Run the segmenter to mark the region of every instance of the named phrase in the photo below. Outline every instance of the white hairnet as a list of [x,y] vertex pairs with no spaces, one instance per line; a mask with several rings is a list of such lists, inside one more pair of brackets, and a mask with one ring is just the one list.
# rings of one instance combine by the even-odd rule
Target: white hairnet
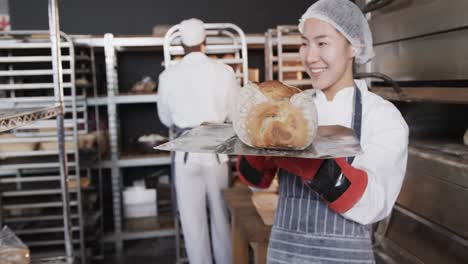
[[363,64],[369,61],[374,56],[372,36],[367,20],[359,8],[349,0],[320,0],[310,6],[300,19],[299,30],[302,34],[303,30],[304,24],[307,19],[314,18],[321,20],[330,24],[343,34],[355,49],[356,51],[355,61],[359,64]]
[[186,46],[190,46],[189,47],[198,45],[202,43],[205,39],[206,34],[205,31],[204,24],[201,20],[194,18],[186,20],[185,20],[180,23],[180,30],[182,43]]

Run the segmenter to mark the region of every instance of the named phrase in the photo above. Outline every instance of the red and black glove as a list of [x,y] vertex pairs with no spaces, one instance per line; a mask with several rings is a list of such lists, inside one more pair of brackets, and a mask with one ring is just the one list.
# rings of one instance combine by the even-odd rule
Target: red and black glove
[[241,180],[246,184],[259,188],[267,188],[273,179],[278,168],[282,169],[302,178],[303,180],[312,179],[315,175],[322,164],[323,160],[319,159],[293,158],[267,157],[263,156],[238,156],[237,169]]
[[330,159],[325,160],[319,159],[293,158],[285,158],[254,156],[239,156],[237,167],[241,180],[245,183],[252,186],[260,188],[267,188],[270,184],[274,177],[277,169],[281,169],[300,177],[305,185],[316,191],[329,205],[331,209],[339,213],[344,213],[353,207],[359,200],[362,196],[367,186],[368,178],[366,172],[352,167],[344,158]]
[[305,185],[314,190],[329,204],[329,208],[338,213],[344,213],[353,207],[359,200],[362,196],[367,186],[368,179],[367,172],[353,167],[343,158],[329,159],[325,160],[319,159],[293,158],[272,158],[277,167],[300,177]]
[[368,179],[367,174],[365,171],[353,167],[343,158],[338,158],[336,159],[329,159],[324,162],[314,177],[310,179],[303,179],[304,184],[319,193],[324,200],[328,203],[330,209],[331,209],[338,213],[344,213],[353,207],[359,200],[362,196],[367,186]]
[[343,213],[347,211],[353,207],[360,199],[364,193],[366,189],[368,182],[368,176],[366,172],[362,170],[353,167],[347,162],[345,158],[339,158],[334,160],[338,166],[339,166],[344,177],[348,180],[350,184],[348,188],[335,200],[329,203],[329,207],[333,210],[339,213]]
[[241,181],[248,185],[258,188],[268,188],[270,185],[276,173],[277,169],[276,165],[271,157],[259,156],[238,156],[238,159],[236,167],[239,177]]

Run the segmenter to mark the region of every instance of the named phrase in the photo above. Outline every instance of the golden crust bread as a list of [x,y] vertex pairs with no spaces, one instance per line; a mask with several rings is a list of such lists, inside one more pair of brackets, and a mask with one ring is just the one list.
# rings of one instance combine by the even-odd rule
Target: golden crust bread
[[295,94],[301,91],[297,88],[285,85],[277,81],[269,81],[259,85],[260,90],[270,99],[270,101],[257,105],[250,111],[247,123],[247,133],[254,147],[287,149],[290,148],[298,149],[305,148],[308,141],[309,136],[308,124],[301,110],[289,103],[289,99]]
[[281,101],[287,99],[287,100],[295,94],[301,92],[301,90],[295,87],[289,86],[282,83],[278,81],[267,81],[262,83],[258,84],[260,91],[270,99],[276,101]]

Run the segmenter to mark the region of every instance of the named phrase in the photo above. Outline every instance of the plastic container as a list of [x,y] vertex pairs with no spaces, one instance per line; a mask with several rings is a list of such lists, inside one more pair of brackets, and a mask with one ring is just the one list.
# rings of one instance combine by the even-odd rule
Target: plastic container
[[130,218],[143,217],[156,216],[158,215],[157,210],[157,196],[156,189],[147,189],[143,186],[126,187],[123,193],[124,213],[124,218]]

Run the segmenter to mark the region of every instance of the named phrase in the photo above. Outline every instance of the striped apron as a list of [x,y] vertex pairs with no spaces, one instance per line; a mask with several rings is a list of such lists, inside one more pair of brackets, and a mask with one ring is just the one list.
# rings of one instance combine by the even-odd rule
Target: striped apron
[[[304,185],[300,178],[281,169],[278,174],[279,180],[279,200],[275,218],[269,242],[268,255],[268,263],[275,264],[326,263],[375,263],[372,248],[370,226],[365,226],[349,220],[329,209],[326,204],[315,191]],[[362,98],[360,90],[355,85],[352,127],[360,140],[362,109]],[[319,173],[329,173],[333,170],[340,170],[334,162],[325,170],[320,169]],[[354,158],[352,157],[347,159],[350,165]]]

